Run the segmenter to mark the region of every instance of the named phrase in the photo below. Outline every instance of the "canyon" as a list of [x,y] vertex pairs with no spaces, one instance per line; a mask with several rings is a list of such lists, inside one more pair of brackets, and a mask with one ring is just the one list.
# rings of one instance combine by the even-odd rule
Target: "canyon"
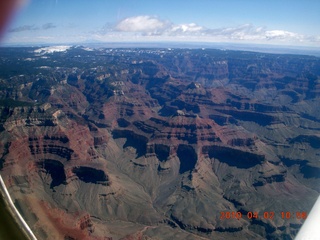
[[[208,49],[125,48],[103,48],[91,49],[80,46],[73,46],[61,52],[43,52],[36,47],[0,48],[0,172],[16,206],[38,239],[260,239],[293,239],[304,221],[297,213],[309,213],[320,192],[320,113],[318,109],[320,97],[320,58],[311,56],[260,53],[255,52]],[[241,213],[241,218],[232,217],[222,218],[223,213]],[[290,212],[294,216],[289,219],[281,218],[281,212]],[[259,217],[248,218],[252,212],[259,213]]]

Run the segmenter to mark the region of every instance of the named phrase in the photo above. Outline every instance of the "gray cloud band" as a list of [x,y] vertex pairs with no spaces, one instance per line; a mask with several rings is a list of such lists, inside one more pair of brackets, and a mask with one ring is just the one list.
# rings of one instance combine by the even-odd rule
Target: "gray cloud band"
[[31,25],[25,25],[10,29],[9,28],[9,32],[18,32],[31,31],[42,30],[46,30],[58,27],[52,23],[46,23],[41,26]]

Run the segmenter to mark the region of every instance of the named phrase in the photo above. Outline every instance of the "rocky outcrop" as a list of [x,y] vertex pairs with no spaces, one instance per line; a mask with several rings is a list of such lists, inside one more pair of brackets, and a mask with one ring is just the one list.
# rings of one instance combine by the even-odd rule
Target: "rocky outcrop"
[[193,147],[189,145],[185,145],[181,144],[178,147],[177,151],[177,155],[179,159],[180,162],[180,166],[179,173],[182,174],[188,171],[192,171],[194,168],[197,162],[198,158],[196,153]]
[[303,173],[303,177],[308,179],[309,178],[320,178],[319,172],[320,170],[320,166],[316,164],[311,165],[308,160],[294,159],[287,158],[283,157],[281,157],[282,162],[287,166],[290,167],[296,165],[300,166],[299,167],[299,171],[302,175]]
[[320,167],[318,166],[314,166],[307,164],[302,166],[301,166],[300,170],[304,177],[305,178],[315,178],[319,179],[320,177],[319,170],[320,172]]
[[156,155],[159,160],[163,162],[163,161],[167,161],[169,156],[170,156],[170,147],[166,145],[162,144],[155,144],[154,149]]
[[113,136],[113,138],[117,139],[120,138],[125,138],[127,139],[123,147],[125,148],[126,147],[130,146],[136,148],[137,152],[137,158],[146,154],[147,148],[148,138],[142,135],[137,134],[133,131],[127,130],[119,130],[117,129],[112,132]]
[[41,145],[43,146],[35,145],[29,145],[29,148],[32,155],[41,154],[51,154],[56,155],[60,158],[67,159],[65,160],[70,160],[71,158],[71,156],[74,151],[71,149],[66,147],[50,144],[46,145]]
[[319,149],[320,147],[320,138],[319,136],[311,135],[300,135],[294,138],[289,141],[290,144],[299,143],[305,143],[309,144],[312,148]]
[[72,170],[73,173],[82,181],[86,183],[90,183],[107,185],[109,180],[107,175],[106,175],[104,171],[97,169],[89,167],[81,166],[77,167],[74,167]]
[[56,160],[48,159],[44,159],[44,160],[37,163],[38,167],[39,168],[44,170],[46,174],[50,174],[50,175],[52,179],[50,186],[50,188],[53,188],[62,184],[66,184],[66,176],[64,166],[62,163]]
[[274,174],[276,175],[261,177],[260,179],[253,183],[253,185],[254,187],[263,186],[267,184],[269,184],[275,182],[284,182],[285,180],[285,174]]
[[238,120],[245,121],[251,121],[263,126],[269,125],[281,122],[275,117],[270,115],[250,111],[246,111],[226,110],[221,110],[223,109],[219,110],[218,111],[224,114],[226,114]]
[[211,158],[215,158],[222,162],[226,163],[230,166],[234,166],[238,168],[250,168],[255,166],[264,162],[265,158],[265,156],[249,152],[242,151],[237,149],[228,147],[220,146],[204,146],[202,150],[203,153],[208,155]]

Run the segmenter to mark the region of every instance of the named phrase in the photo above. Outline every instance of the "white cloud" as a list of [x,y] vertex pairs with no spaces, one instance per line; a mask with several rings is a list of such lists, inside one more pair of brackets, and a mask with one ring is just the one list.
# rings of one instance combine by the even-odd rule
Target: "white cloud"
[[113,30],[109,29],[108,35],[115,31],[120,32],[122,37],[124,33],[128,37],[131,33],[134,38],[157,37],[163,39],[173,38],[178,39],[183,39],[205,41],[216,41],[257,42],[301,42],[319,42],[319,37],[308,37],[300,34],[282,30],[267,30],[266,27],[257,27],[251,24],[245,24],[233,27],[220,28],[216,29],[210,28],[206,28],[195,23],[176,24],[162,20],[156,17],[144,15],[146,16],[137,16],[124,19],[114,26]]
[[291,32],[282,30],[273,30],[269,31],[266,31],[265,34],[266,38],[269,39],[288,39],[286,38],[296,39],[298,40],[303,38],[303,36],[296,33]]
[[190,33],[200,33],[204,31],[205,29],[205,28],[194,23],[189,23],[191,24],[186,24],[174,25],[170,28],[168,32],[172,34],[178,34],[185,33],[183,34]]
[[44,55],[43,54],[58,52],[64,52],[68,50],[71,46],[54,46],[50,47],[48,47],[40,48],[33,51],[36,53]]
[[182,35],[186,35],[192,33],[200,33],[205,30],[205,28],[194,23],[191,23],[175,25],[171,22],[162,20],[156,17],[148,16],[134,16],[136,17],[131,17],[124,19],[114,26],[114,30],[121,32],[133,32],[140,33],[143,35],[151,36],[155,35],[156,36],[175,35],[177,36]]
[[243,24],[245,25],[241,25],[234,27],[223,28],[217,29],[208,29],[207,31],[207,35],[209,36],[227,40],[240,40],[238,41],[245,40],[261,40],[265,39],[265,31],[266,31],[264,27],[256,27],[250,24]]
[[169,23],[165,21],[163,21],[155,17],[149,16],[135,16],[137,17],[133,17],[127,18],[121,21],[115,26],[115,30],[122,32],[134,32],[153,33],[157,33],[162,31],[166,28],[167,28]]

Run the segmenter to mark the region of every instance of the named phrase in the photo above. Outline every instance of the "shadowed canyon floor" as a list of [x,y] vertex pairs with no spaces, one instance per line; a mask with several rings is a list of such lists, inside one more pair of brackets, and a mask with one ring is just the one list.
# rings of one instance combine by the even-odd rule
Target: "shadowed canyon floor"
[[287,55],[205,49],[90,49],[79,46],[61,52],[41,52],[34,48],[0,48],[0,170],[15,204],[39,239],[267,239],[293,239],[319,194],[320,168],[320,58],[300,55]]

